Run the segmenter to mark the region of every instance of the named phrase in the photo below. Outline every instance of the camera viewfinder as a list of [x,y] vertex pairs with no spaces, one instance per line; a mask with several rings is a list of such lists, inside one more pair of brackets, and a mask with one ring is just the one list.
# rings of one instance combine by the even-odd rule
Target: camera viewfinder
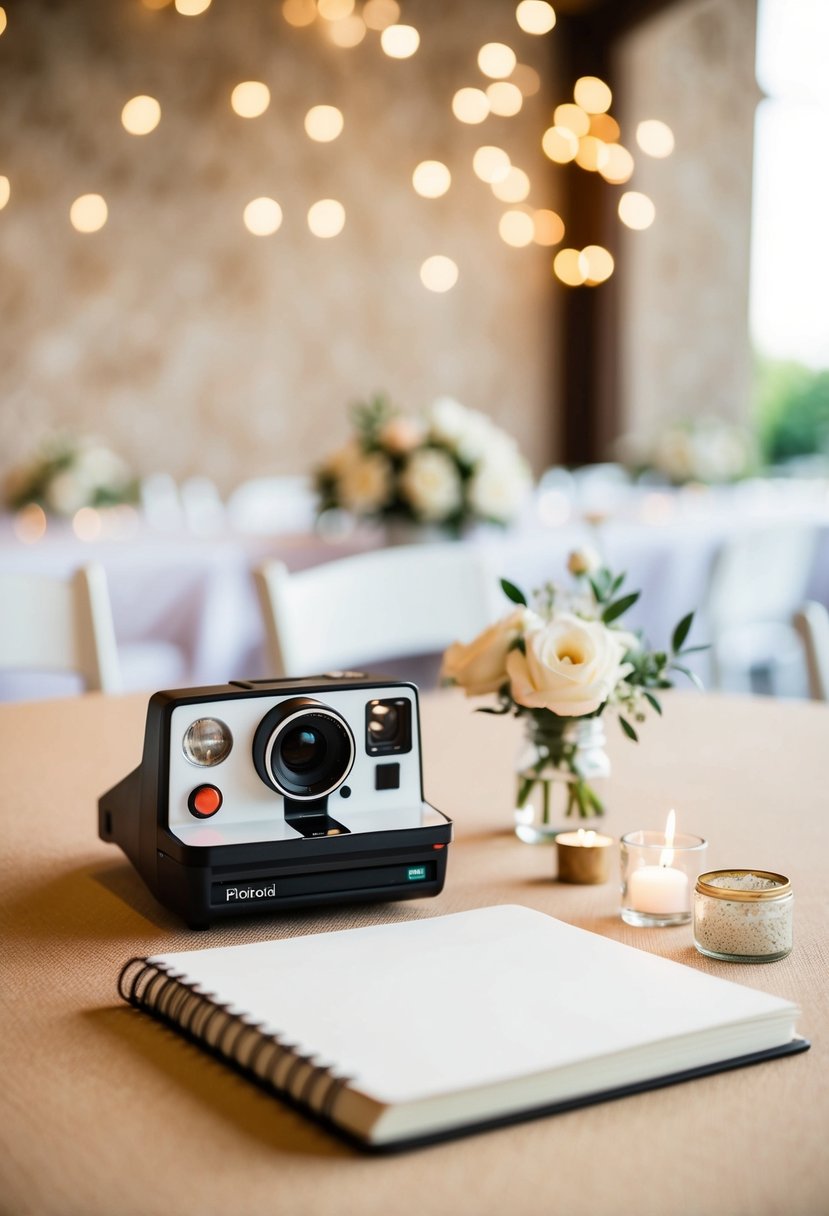
[[366,750],[369,755],[376,756],[410,752],[412,745],[411,714],[411,702],[405,698],[368,701],[366,708]]

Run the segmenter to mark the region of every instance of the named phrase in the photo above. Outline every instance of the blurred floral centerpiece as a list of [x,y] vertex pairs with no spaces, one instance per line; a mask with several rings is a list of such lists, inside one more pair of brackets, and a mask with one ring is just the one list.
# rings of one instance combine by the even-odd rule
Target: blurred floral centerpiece
[[329,456],[315,474],[321,513],[336,508],[361,518],[439,527],[456,535],[467,525],[480,520],[505,526],[519,514],[532,486],[531,473],[514,440],[484,415],[448,398],[438,399],[424,416],[398,411],[381,395],[353,409],[355,434],[344,446]]
[[103,444],[91,437],[78,438],[62,434],[46,440],[34,458],[15,469],[7,476],[4,487],[4,503],[14,511],[36,503],[48,514],[69,517],[82,507],[105,507],[135,502],[138,496],[138,483],[124,461]]
[[748,476],[756,469],[758,461],[757,442],[746,428],[714,416],[703,416],[672,421],[648,441],[631,435],[620,440],[620,455],[624,463],[637,474],[650,474],[672,485],[681,485],[694,482],[704,484],[728,484]]
[[620,620],[639,598],[640,592],[621,593],[624,578],[603,567],[596,555],[584,549],[570,555],[569,566],[575,586],[565,589],[549,583],[528,602],[522,591],[504,579],[501,585],[515,609],[468,644],[454,643],[444,654],[442,673],[445,682],[461,687],[469,697],[495,693],[496,705],[480,711],[492,714],[512,714],[526,721],[526,740],[518,760],[515,820],[518,837],[532,844],[553,838],[561,828],[560,818],[588,818],[605,812],[597,785],[611,774],[605,747],[604,714],[612,710],[625,734],[634,741],[648,710],[662,713],[657,691],[672,687],[671,672],[679,671],[698,684],[697,676],[677,660],[703,647],[684,647],[694,618],[691,612],[675,626],[669,651],[653,651],[639,634],[622,629]]

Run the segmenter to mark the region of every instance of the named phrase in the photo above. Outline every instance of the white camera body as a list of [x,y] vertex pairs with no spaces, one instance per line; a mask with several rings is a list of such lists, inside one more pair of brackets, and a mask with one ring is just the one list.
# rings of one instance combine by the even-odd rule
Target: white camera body
[[424,800],[417,689],[413,685],[349,672],[300,680],[242,681],[219,687],[155,693],[148,707],[143,764],[99,800],[99,835],[120,845],[162,903],[199,928],[230,915],[320,903],[407,898],[438,893],[443,886],[451,823]]

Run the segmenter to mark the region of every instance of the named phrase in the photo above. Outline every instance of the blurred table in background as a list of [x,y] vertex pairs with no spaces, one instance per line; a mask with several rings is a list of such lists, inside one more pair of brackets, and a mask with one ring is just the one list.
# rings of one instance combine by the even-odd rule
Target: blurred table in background
[[[91,560],[106,568],[127,690],[221,683],[230,678],[265,676],[264,634],[250,570],[266,558],[279,558],[293,571],[384,545],[380,529],[364,528],[333,538],[314,533],[242,533],[224,524],[208,534],[182,530],[154,531],[132,512],[128,526],[106,525],[94,539],[80,539],[69,523],[50,520],[43,536],[23,541],[13,517],[0,518],[0,570],[64,574]],[[628,572],[627,588],[643,591],[624,623],[643,630],[655,645],[667,645],[673,625],[690,609],[703,609],[714,561],[726,542],[782,524],[814,530],[817,540],[815,556],[805,581],[805,595],[829,606],[829,498],[825,486],[799,488],[792,483],[754,482],[723,489],[630,489],[623,497],[576,504],[555,487],[540,490],[521,524],[507,531],[482,527],[459,542],[479,546],[495,580],[505,576],[529,592],[549,579],[562,580],[570,550],[590,544],[614,570]],[[1,676],[0,699],[60,693],[55,679]],[[706,641],[704,620],[700,618],[693,641]]]

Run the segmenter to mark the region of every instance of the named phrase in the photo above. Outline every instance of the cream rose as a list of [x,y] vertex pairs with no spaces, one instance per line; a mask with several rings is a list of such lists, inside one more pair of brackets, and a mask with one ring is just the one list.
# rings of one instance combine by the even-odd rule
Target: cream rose
[[584,620],[570,613],[561,613],[551,621],[525,633],[526,654],[514,649],[507,654],[506,663],[513,701],[528,708],[547,709],[562,717],[579,717],[593,713],[608,699],[618,683],[632,668],[622,662],[630,640],[629,635],[610,629],[601,622]]
[[426,429],[419,420],[404,416],[399,416],[391,419],[382,426],[378,434],[378,441],[387,451],[393,454],[405,454],[412,451],[422,443]]
[[568,558],[567,565],[569,572],[577,576],[595,573],[601,567],[601,558],[598,552],[590,546],[583,546],[582,548],[571,551]]
[[494,459],[485,459],[477,467],[469,483],[467,494],[472,509],[482,517],[506,523],[518,515],[527,498],[531,484],[529,468],[517,452],[509,449]]
[[462,500],[462,488],[459,474],[455,463],[445,452],[428,448],[419,451],[409,458],[400,479],[400,489],[417,516],[424,521],[440,522],[451,516],[460,508]]
[[538,617],[521,607],[488,628],[468,644],[456,642],[449,647],[444,655],[440,676],[464,689],[467,696],[476,696],[496,692],[507,680],[507,657],[510,645],[529,623],[538,623]]
[[345,468],[339,476],[338,487],[343,506],[356,514],[369,514],[382,508],[390,498],[392,489],[392,468],[386,457],[378,453],[371,453],[357,458]]

